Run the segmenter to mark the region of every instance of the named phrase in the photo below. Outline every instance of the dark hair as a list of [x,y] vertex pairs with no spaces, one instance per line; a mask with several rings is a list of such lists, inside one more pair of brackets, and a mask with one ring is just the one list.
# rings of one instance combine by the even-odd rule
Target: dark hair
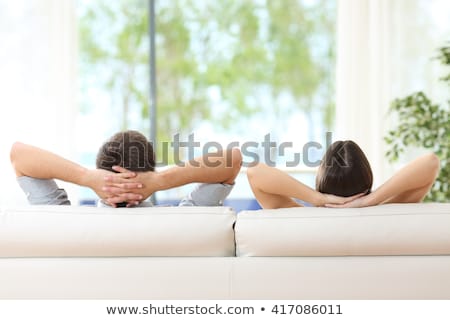
[[155,163],[155,158],[152,144],[145,138],[147,137],[136,131],[130,130],[128,131],[119,132],[115,134],[101,146],[98,152],[96,160],[96,167],[114,172],[112,166],[120,166],[129,170],[137,172],[154,171]]
[[350,196],[361,193],[370,194],[373,182],[373,174],[369,163],[365,155],[359,146],[353,141],[347,140],[345,141],[336,141],[327,150],[321,162],[316,179],[316,188],[318,192],[342,196]]

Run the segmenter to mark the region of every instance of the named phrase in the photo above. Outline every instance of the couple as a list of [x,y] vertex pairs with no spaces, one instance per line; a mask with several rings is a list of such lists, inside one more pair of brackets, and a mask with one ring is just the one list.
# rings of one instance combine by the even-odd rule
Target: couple
[[[96,169],[88,169],[46,150],[21,143],[16,143],[12,146],[10,157],[19,184],[27,196],[30,204],[70,205],[70,201],[64,189],[58,188],[55,179],[91,188],[100,198],[99,205],[116,207],[151,206],[149,202],[143,201],[155,192],[192,183],[201,183],[180,202],[180,206],[216,206],[221,205],[232,189],[241,167],[242,157],[239,149],[221,150],[213,154],[207,154],[186,163],[160,172],[155,172],[155,158],[152,145],[143,135],[136,131],[124,131],[114,135],[99,148],[96,161]],[[248,169],[247,173],[249,182],[256,198],[261,206],[266,209],[294,207],[301,206],[298,201],[306,202],[313,206],[338,207],[359,207],[372,206],[385,203],[413,203],[422,201],[434,182],[439,170],[439,160],[433,153],[420,157],[408,164],[372,193],[373,177],[369,162],[360,148],[352,141],[337,141],[332,144],[325,153],[318,170],[315,190],[279,170],[260,163]]]

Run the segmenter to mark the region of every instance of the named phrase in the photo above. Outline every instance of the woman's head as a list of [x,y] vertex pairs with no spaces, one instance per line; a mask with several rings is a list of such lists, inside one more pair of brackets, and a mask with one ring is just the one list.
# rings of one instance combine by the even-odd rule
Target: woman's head
[[336,141],[329,147],[324,156],[320,165],[316,179],[316,188],[319,192],[341,196],[350,196],[361,193],[370,193],[372,187],[373,179],[372,171],[369,162],[361,149],[355,142],[348,140],[344,141]]

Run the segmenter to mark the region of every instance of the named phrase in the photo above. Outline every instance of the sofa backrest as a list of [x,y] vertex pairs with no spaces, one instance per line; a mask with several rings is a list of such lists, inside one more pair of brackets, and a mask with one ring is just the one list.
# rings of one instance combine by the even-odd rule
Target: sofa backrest
[[236,219],[235,211],[227,207],[164,207],[142,208],[105,208],[62,206],[29,206],[21,208],[4,208],[0,213],[0,257],[55,257],[92,256],[102,257],[117,256],[235,256],[235,246],[233,226]]
[[419,204],[391,204],[364,208],[342,209],[314,208],[296,208],[253,211],[239,212],[235,228],[237,256],[354,256],[377,255],[450,255],[450,204],[438,203]]
[[373,207],[350,209],[302,208],[250,211],[244,211],[237,214],[229,207],[164,207],[142,208],[102,208],[59,206],[31,206],[20,208],[5,208],[0,211],[0,257],[81,257],[146,256],[185,257],[202,256],[206,257],[261,256],[291,257],[296,256],[359,256],[382,255],[450,255],[450,204],[392,204]]

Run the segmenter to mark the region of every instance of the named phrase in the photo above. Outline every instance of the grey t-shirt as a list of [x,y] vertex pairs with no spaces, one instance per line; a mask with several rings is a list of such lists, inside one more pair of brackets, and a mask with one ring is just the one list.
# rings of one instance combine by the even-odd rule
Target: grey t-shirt
[[24,192],[26,194],[28,202],[33,205],[70,205],[71,203],[69,199],[65,190],[58,187],[55,181],[51,179],[39,179],[25,176],[17,177],[17,182]]
[[[24,176],[17,178],[19,185],[26,195],[29,203],[33,205],[70,205],[71,203],[65,190],[58,187],[55,181],[51,179],[40,179]],[[194,190],[181,200],[178,206],[222,206],[225,199],[231,191],[234,185],[217,183],[215,184],[209,184],[203,183],[197,185]],[[151,202],[141,202],[138,207],[145,207],[152,206]],[[98,200],[98,206],[108,206],[108,205]]]

